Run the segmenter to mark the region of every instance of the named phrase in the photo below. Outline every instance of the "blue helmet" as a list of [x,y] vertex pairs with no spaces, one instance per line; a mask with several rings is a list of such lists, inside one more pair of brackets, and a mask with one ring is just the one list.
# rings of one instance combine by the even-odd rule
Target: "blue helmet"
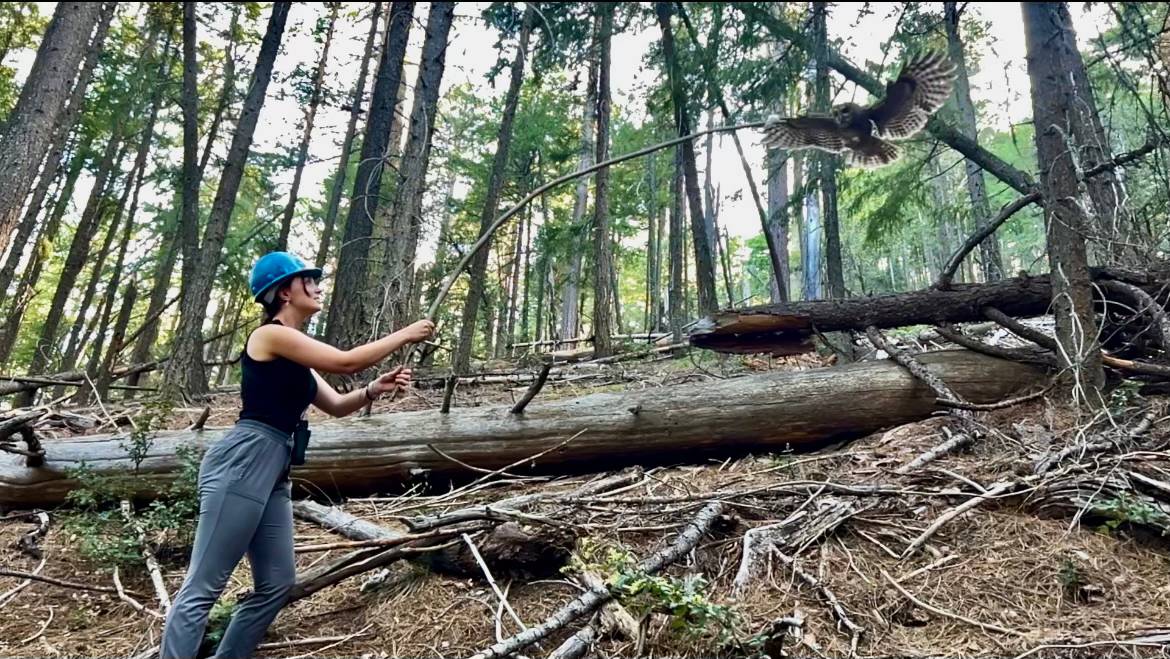
[[250,278],[250,288],[255,300],[259,303],[266,294],[274,291],[281,284],[296,276],[307,276],[319,278],[324,274],[320,268],[310,267],[301,259],[295,255],[287,252],[278,251],[266,254],[257,261],[252,270]]

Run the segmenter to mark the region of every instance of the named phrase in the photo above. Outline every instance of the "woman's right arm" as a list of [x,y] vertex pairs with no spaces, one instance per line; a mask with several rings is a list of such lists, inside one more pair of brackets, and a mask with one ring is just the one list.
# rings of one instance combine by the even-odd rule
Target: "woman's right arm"
[[339,374],[349,374],[359,372],[379,362],[408,343],[417,343],[429,338],[435,326],[432,321],[422,320],[375,341],[346,350],[341,350],[323,342],[318,341],[298,330],[280,325],[265,325],[255,331],[251,338],[250,353],[253,359],[264,361],[280,356],[317,371]]

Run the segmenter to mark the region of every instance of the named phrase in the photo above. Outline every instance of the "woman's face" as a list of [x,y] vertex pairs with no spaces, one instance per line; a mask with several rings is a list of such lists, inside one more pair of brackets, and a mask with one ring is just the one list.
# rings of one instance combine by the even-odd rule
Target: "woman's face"
[[302,312],[308,317],[322,310],[321,300],[322,290],[317,280],[310,277],[297,277],[291,281],[286,291],[281,292],[288,305]]

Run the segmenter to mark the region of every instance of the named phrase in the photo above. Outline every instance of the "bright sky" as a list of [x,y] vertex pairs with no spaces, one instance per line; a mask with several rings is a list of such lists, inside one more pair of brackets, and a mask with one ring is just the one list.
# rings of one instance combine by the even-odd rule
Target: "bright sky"
[[[987,103],[988,113],[981,117],[982,124],[1002,128],[1031,116],[1019,4],[1013,3],[970,3],[967,10],[990,22],[991,47],[983,51],[981,68],[972,80],[974,98]],[[486,3],[459,2],[457,8],[443,89],[466,82],[486,87],[485,73],[497,59],[495,34],[478,18]],[[881,43],[891,34],[901,3],[869,3],[874,12],[859,20],[860,3],[841,3],[833,8],[829,28],[831,35],[852,37],[842,50],[853,62],[881,61]],[[751,236],[759,232],[757,215],[746,192],[746,180],[731,139],[717,140],[713,156],[714,180],[726,197],[720,220],[733,236]],[[648,45],[659,38],[657,28],[616,35],[613,44],[613,79],[615,99],[641,98],[640,90],[655,79],[659,72],[643,68]],[[323,198],[322,182],[334,169],[348,114],[336,107],[323,107],[319,112],[311,146],[311,162],[305,169],[301,197]],[[323,8],[307,3],[293,4],[283,47],[276,66],[276,76],[288,74],[299,63],[311,70],[320,51],[307,32]],[[298,123],[301,110],[293,99],[278,100],[272,86],[256,131],[255,150],[274,150],[279,143],[287,147],[299,141]],[[330,59],[329,79],[347,95],[357,75],[357,57],[363,45],[368,23],[342,18]],[[1086,14],[1082,3],[1073,3],[1072,11],[1083,46],[1104,26],[1103,7]],[[417,50],[421,44],[428,5],[420,3],[416,8],[407,81],[413,83],[416,73]],[[744,141],[749,161],[756,165],[757,180],[763,180],[764,151],[758,146],[758,135],[746,133]],[[307,254],[314,250],[317,239],[306,231],[301,236],[294,230],[291,248]],[[18,78],[26,75],[34,54],[27,50],[6,62],[18,66]],[[499,76],[496,87],[484,93],[502,94],[507,75]],[[345,3],[343,12],[358,9],[364,14],[368,3]],[[293,175],[291,168],[278,182],[285,193]],[[613,148],[615,155],[643,146],[616,144]],[[51,14],[55,3],[41,2],[41,12]],[[424,239],[421,256],[428,257],[432,242]],[[246,76],[255,55],[255,47],[244,67]],[[866,92],[856,91],[856,101],[868,99]],[[848,84],[842,93],[852,96],[856,90]],[[86,194],[88,185],[79,185],[78,195]],[[164,197],[156,191],[155,201]],[[409,98],[403,107],[409,112]]]

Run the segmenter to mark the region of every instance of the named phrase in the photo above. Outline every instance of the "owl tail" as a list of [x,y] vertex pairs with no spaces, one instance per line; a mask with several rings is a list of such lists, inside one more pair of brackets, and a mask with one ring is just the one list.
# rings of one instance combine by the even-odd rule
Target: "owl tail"
[[848,152],[848,165],[869,169],[876,168],[890,164],[899,158],[900,152],[896,145],[884,140],[874,138],[865,141],[858,147]]

